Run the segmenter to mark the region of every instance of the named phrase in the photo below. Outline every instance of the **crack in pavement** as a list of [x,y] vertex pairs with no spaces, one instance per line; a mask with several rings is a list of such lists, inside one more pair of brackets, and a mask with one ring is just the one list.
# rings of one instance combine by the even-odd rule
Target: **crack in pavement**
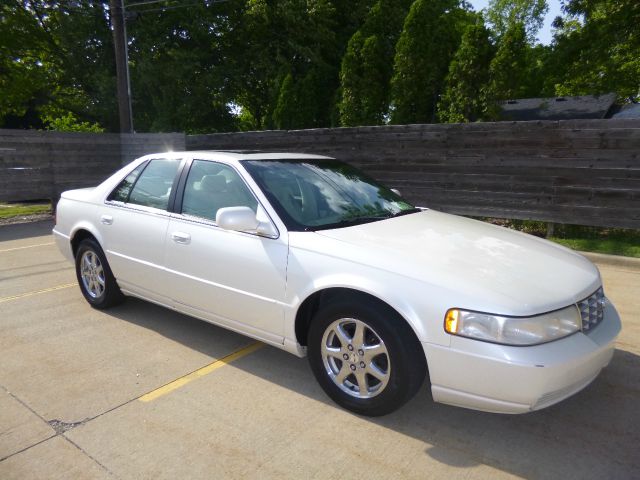
[[89,458],[109,475],[116,479],[120,478],[113,472],[69,438],[64,433],[76,427],[87,423],[94,419],[121,407],[136,400],[137,397],[127,401],[93,417],[87,418],[78,422],[65,422],[55,419],[51,420],[47,420],[38,413],[26,403],[1,384],[0,389],[4,390],[6,393],[41,420],[49,425],[54,430],[55,434],[41,440],[33,444],[0,459],[1,462],[50,440],[57,437],[61,437]]

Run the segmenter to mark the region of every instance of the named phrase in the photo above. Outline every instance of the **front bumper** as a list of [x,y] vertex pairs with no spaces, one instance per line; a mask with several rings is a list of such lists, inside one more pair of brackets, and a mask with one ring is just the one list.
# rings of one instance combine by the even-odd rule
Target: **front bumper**
[[524,413],[552,405],[576,393],[593,381],[612,358],[615,341],[621,329],[620,318],[614,306],[609,302],[605,309],[604,318],[601,323],[587,334],[579,332],[563,339],[536,346],[515,347],[495,344],[453,336],[449,347],[424,342],[423,346],[429,367],[433,398],[438,402],[484,411],[499,413]]

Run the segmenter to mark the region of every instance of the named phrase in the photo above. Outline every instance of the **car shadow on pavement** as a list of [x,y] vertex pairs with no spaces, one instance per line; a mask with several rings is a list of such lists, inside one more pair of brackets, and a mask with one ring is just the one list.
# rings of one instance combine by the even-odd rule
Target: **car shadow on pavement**
[[[443,464],[462,469],[484,464],[521,477],[532,478],[640,478],[640,456],[638,452],[640,437],[640,356],[628,351],[617,349],[610,364],[594,382],[580,393],[552,407],[522,415],[504,415],[485,413],[434,403],[425,384],[418,395],[401,409],[385,417],[373,418],[359,417],[377,425],[425,442],[425,455]],[[223,335],[238,335],[229,331],[177,313],[167,315],[161,307],[135,299],[129,299],[124,305],[107,311],[110,315],[156,332],[199,352],[215,357],[215,339]],[[337,409],[316,383],[306,361],[274,348],[266,347],[252,355],[260,355],[260,361],[235,361],[233,367]]]
[[[0,242],[26,239],[32,237],[36,237],[50,235],[54,225],[53,219],[41,220],[43,221],[21,223],[5,225],[0,225]],[[52,237],[49,241],[53,241]]]

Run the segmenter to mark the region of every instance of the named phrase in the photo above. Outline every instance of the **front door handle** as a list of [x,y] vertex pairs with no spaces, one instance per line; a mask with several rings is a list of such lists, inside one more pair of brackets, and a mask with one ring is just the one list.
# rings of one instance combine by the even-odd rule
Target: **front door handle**
[[111,225],[113,222],[113,217],[109,215],[102,215],[100,220],[102,224],[109,225]]
[[173,232],[171,235],[172,240],[177,243],[182,244],[189,244],[191,239],[191,237],[188,233],[178,232]]

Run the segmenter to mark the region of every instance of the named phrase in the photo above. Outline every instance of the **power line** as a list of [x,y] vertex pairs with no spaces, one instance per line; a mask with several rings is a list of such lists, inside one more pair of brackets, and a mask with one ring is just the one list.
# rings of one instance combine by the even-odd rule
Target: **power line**
[[[163,7],[147,9],[137,10],[131,10],[139,13],[161,11],[192,7],[193,6],[203,6],[207,7],[216,4],[221,3],[225,3],[229,0],[202,0],[186,4],[178,5],[171,5]],[[130,4],[125,6],[126,9],[130,9],[132,7],[162,3],[169,1],[170,0],[147,0],[149,1],[138,2]]]
[[161,3],[165,2],[170,0],[149,0],[147,1],[143,1],[129,4],[125,5],[125,8],[128,8],[136,6],[143,5]]

